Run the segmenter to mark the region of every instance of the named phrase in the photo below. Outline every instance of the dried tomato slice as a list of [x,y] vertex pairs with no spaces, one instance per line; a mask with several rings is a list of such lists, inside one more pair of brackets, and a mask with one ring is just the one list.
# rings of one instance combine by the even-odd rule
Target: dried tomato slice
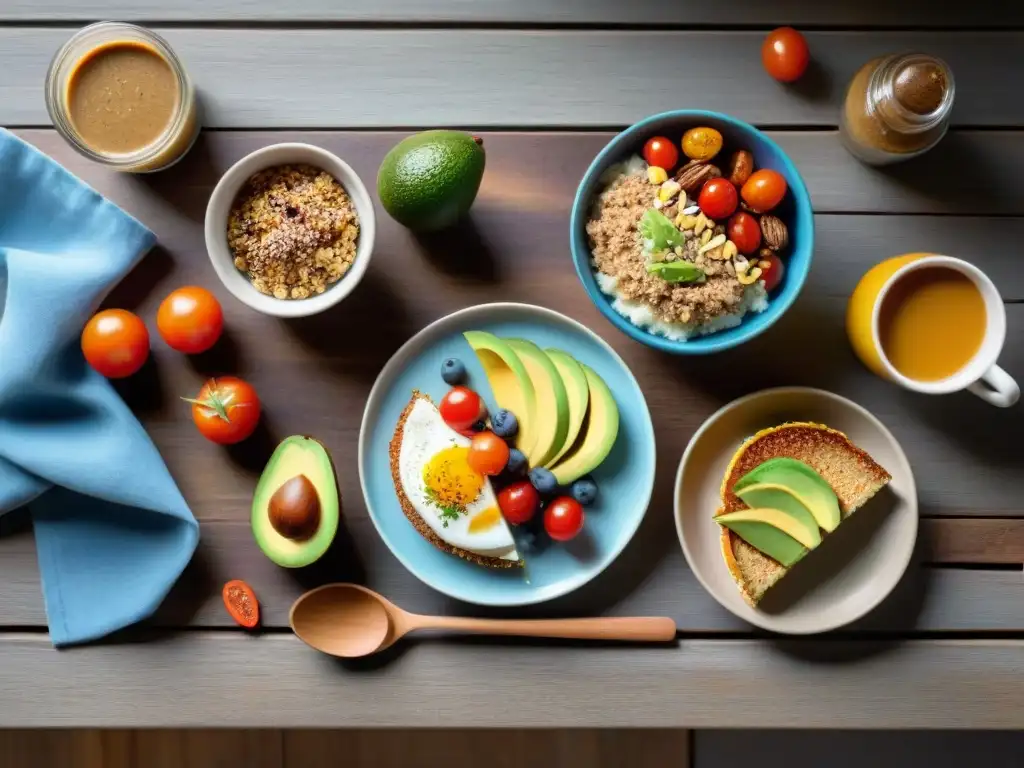
[[241,580],[230,580],[224,586],[222,592],[223,601],[228,612],[239,625],[248,629],[255,628],[259,622],[259,603],[252,588],[245,582]]

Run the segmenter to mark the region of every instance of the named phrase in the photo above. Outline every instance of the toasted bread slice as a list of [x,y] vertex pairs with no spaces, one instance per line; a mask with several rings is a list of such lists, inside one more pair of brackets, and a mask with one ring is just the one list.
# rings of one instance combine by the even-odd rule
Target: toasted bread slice
[[400,416],[389,446],[389,456],[392,480],[399,503],[403,512],[418,533],[440,550],[485,567],[504,569],[523,566],[523,560],[507,560],[502,558],[482,555],[451,545],[439,537],[422,518],[412,504],[402,486],[399,465],[399,459],[406,421],[418,399],[425,399],[430,402],[430,397],[414,389],[411,399]]
[[[786,457],[802,461],[816,470],[831,486],[837,495],[843,520],[870,499],[891,480],[891,475],[842,433],[823,425],[808,423],[787,423],[780,426],[762,430],[744,442],[733,457],[726,471],[721,490],[722,505],[715,516],[747,507],[732,491],[738,480],[768,459]],[[747,602],[755,606],[769,589],[787,573],[788,569],[755,548],[723,526],[721,532],[721,550],[728,568]]]

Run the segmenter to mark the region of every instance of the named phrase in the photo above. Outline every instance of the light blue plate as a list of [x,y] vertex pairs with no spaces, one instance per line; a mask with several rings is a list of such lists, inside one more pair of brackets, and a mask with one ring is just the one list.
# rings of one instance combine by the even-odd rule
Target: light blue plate
[[[424,583],[453,598],[480,605],[505,606],[533,604],[561,597],[588,582],[604,570],[625,547],[642,521],[651,497],[655,472],[655,443],[651,419],[640,387],[622,360],[602,339],[580,324],[556,312],[536,306],[498,302],[460,310],[427,326],[399,349],[380,373],[370,394],[361,426],[358,459],[360,479],[369,514],[382,538],[401,563]],[[559,347],[596,371],[610,387],[620,411],[620,429],[612,452],[593,475],[600,489],[598,501],[587,509],[584,530],[574,541],[525,550],[526,569],[488,569],[440,551],[421,536],[406,519],[398,503],[390,474],[388,447],[396,425],[415,388],[439,402],[448,388],[439,375],[443,359],[456,356],[466,363],[470,385],[495,409],[493,397],[482,368],[461,333],[473,329],[489,331],[504,337],[523,337],[543,347]],[[519,543],[523,532],[513,529]]]

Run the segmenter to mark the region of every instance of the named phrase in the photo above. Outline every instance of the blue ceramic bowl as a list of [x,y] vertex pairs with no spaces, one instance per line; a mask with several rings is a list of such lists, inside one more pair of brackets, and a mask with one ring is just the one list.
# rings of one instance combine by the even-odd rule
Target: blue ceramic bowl
[[[386,545],[408,570],[432,588],[457,599],[481,605],[504,606],[535,604],[567,594],[600,574],[624,549],[644,517],[653,490],[656,458],[653,426],[641,389],[627,367],[607,343],[579,323],[551,310],[524,304],[486,304],[461,310],[427,326],[402,346],[381,371],[368,399],[359,436],[359,475],[369,515]],[[449,388],[440,377],[441,364],[446,357],[459,357],[467,367],[469,385],[494,409],[494,400],[481,365],[461,333],[467,330],[487,330],[504,337],[526,337],[542,347],[560,347],[597,372],[611,390],[620,411],[619,432],[611,453],[592,474],[599,487],[598,499],[585,512],[585,527],[576,539],[565,544],[547,543],[543,534],[537,537],[537,546],[527,547],[523,525],[512,531],[526,562],[525,568],[495,570],[476,565],[439,550],[416,531],[400,509],[391,477],[388,446],[401,413],[416,388],[438,403]]]
[[[777,143],[753,126],[724,114],[700,110],[679,110],[651,116],[635,124],[612,139],[590,165],[578,188],[570,218],[570,245],[575,268],[590,298],[613,325],[633,339],[660,350],[678,354],[708,354],[732,348],[754,338],[775,323],[791,306],[800,292],[810,268],[814,235],[813,213],[809,194],[794,164]],[[652,136],[663,135],[677,142],[687,129],[701,125],[713,127],[721,132],[728,151],[743,148],[753,152],[756,169],[768,168],[780,172],[786,179],[789,189],[785,200],[774,213],[788,224],[791,245],[783,258],[786,267],[782,283],[770,296],[768,308],[760,313],[747,315],[739,326],[683,341],[673,341],[636,326],[613,309],[611,297],[604,294],[596,283],[591,262],[591,251],[585,229],[594,200],[603,189],[599,179],[610,166],[642,152],[643,143]]]

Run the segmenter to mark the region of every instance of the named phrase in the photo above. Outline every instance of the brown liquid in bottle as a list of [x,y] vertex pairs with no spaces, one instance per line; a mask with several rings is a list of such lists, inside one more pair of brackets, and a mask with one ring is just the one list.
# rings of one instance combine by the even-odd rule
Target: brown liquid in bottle
[[870,164],[884,164],[907,159],[927,151],[941,139],[947,129],[954,92],[952,73],[941,60],[920,54],[911,54],[878,58],[868,62],[854,76],[847,91],[841,117],[841,132],[845,145],[858,158]]

